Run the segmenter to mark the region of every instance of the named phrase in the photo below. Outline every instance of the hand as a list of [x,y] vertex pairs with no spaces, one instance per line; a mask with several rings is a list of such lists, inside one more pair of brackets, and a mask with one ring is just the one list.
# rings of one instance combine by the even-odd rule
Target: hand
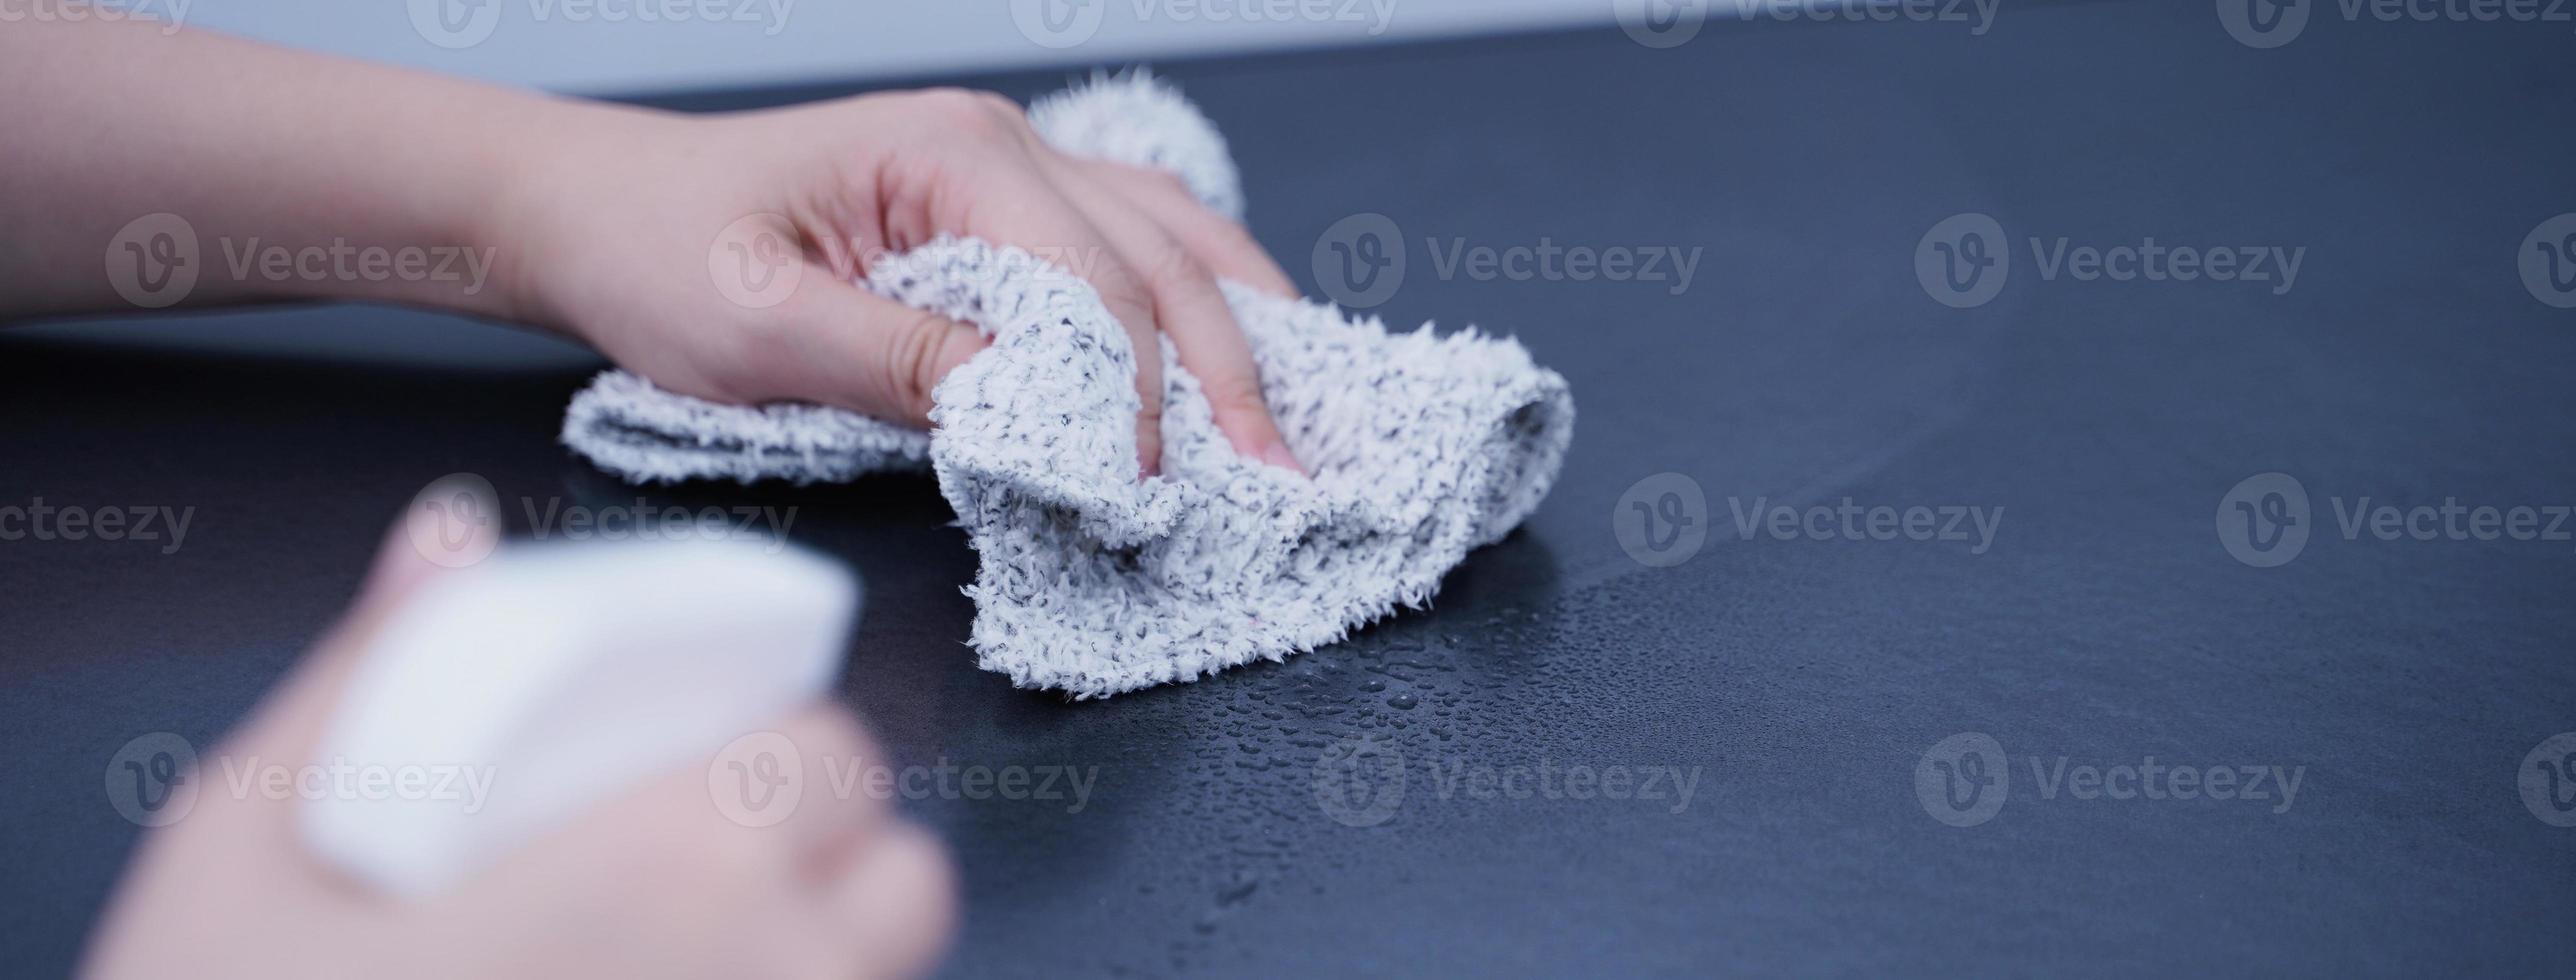
[[[1163,173],[1059,154],[1037,138],[1017,105],[988,93],[934,90],[876,95],[761,112],[699,117],[575,106],[589,121],[562,127],[564,138],[509,201],[497,240],[520,245],[522,311],[586,339],[620,363],[675,391],[723,402],[808,400],[925,427],[934,384],[984,345],[974,329],[877,297],[850,283],[874,257],[907,250],[946,232],[1024,248],[1087,279],[1129,334],[1138,362],[1140,464],[1149,475],[1157,470],[1163,370],[1157,334],[1168,336],[1213,403],[1216,421],[1239,453],[1283,467],[1299,468],[1269,414],[1248,345],[1215,282],[1221,276],[1284,296],[1296,295],[1290,280],[1242,228],[1199,205],[1177,179]],[[743,282],[721,288],[738,262]]]
[[[0,30],[0,192],[0,318],[291,299],[370,300],[434,307],[563,329],[667,388],[719,401],[801,400],[845,407],[885,419],[925,425],[932,387],[981,345],[973,331],[877,298],[850,284],[872,257],[947,233],[1027,248],[1093,283],[1139,355],[1139,454],[1149,472],[1159,459],[1164,334],[1205,389],[1221,429],[1245,456],[1295,468],[1266,408],[1247,345],[1214,283],[1219,276],[1290,297],[1293,285],[1241,228],[1201,208],[1170,176],[1057,154],[1036,138],[1017,107],[996,96],[952,90],[886,94],[759,112],[699,117],[547,97],[139,22],[60,18]],[[188,286],[138,299],[101,271],[102,254],[146,216],[181,220],[201,254],[173,259],[200,273]],[[709,274],[724,245],[764,243],[794,288],[731,300]],[[435,265],[264,264],[305,255],[439,256]],[[454,275],[458,253],[486,264],[469,276]],[[226,262],[232,250],[256,246],[258,262]]]
[[[564,977],[894,977],[918,975],[932,966],[955,922],[954,876],[937,841],[893,816],[876,795],[808,793],[785,824],[754,829],[730,822],[710,799],[705,762],[677,768],[549,834],[447,892],[410,904],[381,899],[306,856],[295,827],[297,799],[231,794],[220,760],[297,765],[308,760],[358,651],[390,610],[438,568],[421,559],[398,533],[353,614],[275,692],[249,723],[190,775],[201,787],[193,809],[145,839],[94,940],[82,974],[94,977]],[[847,712],[816,705],[775,725],[809,762],[808,786],[826,785],[820,759],[877,757]]]

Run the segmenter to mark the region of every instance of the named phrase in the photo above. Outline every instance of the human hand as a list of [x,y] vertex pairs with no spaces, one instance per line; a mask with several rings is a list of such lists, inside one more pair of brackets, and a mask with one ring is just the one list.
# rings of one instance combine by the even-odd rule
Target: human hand
[[[360,650],[396,607],[431,575],[452,573],[425,560],[399,535],[387,546],[353,614],[277,689],[247,724],[184,780],[199,781],[194,807],[144,840],[90,948],[83,974],[94,977],[561,977],[901,977],[928,970],[954,927],[955,879],[939,843],[894,816],[878,795],[807,793],[782,824],[754,828],[733,822],[711,797],[706,763],[685,766],[640,785],[441,894],[408,903],[381,898],[307,856],[297,830],[297,798],[225,791],[227,767],[213,763],[300,765],[309,760]],[[822,759],[877,757],[847,712],[818,705],[784,719],[773,729],[796,745],[810,787],[827,785]]]
[[1129,334],[1138,366],[1140,463],[1147,474],[1158,471],[1163,374],[1158,335],[1167,336],[1211,401],[1217,423],[1240,454],[1298,470],[1265,405],[1249,348],[1216,283],[1218,276],[1293,298],[1293,283],[1241,227],[1202,206],[1170,174],[1066,156],[1042,143],[1016,104],[988,93],[929,89],[711,117],[580,107],[503,209],[501,241],[519,243],[519,311],[589,341],[621,364],[674,391],[722,402],[807,400],[925,427],[935,383],[985,344],[972,328],[877,297],[852,283],[874,257],[908,250],[944,233],[1022,247],[1088,280]]

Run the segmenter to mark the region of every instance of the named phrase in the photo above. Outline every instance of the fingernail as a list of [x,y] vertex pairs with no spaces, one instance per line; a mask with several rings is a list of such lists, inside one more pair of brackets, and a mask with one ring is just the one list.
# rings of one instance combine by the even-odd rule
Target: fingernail
[[1291,450],[1282,442],[1272,442],[1260,452],[1259,457],[1265,463],[1305,475],[1307,472]]

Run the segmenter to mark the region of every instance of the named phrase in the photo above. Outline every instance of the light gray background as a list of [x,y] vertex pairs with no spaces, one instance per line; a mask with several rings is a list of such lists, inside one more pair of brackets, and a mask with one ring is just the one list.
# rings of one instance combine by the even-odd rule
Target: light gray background
[[[1071,48],[1049,47],[1019,28],[1014,10],[1043,0],[301,0],[121,0],[120,5],[183,23],[298,46],[514,84],[588,94],[630,94],[713,86],[926,74],[1311,46],[1340,45],[1614,23],[1613,0],[1084,0],[1100,7],[1097,30]],[[457,49],[434,43],[412,25],[415,4],[498,4],[500,18],[478,42]],[[684,19],[644,21],[639,13],[684,10]]]

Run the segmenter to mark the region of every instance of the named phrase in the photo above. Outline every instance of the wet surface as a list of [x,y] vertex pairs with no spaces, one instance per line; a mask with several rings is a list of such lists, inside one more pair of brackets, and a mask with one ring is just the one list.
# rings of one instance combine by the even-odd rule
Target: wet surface
[[[2204,5],[2093,4],[2011,8],[1981,37],[1956,24],[1714,24],[1684,47],[1647,51],[1616,31],[1171,66],[1243,159],[1255,231],[1309,288],[1315,241],[1345,215],[1376,211],[1401,227],[1411,264],[1383,315],[1511,332],[1572,381],[1581,417],[1563,481],[1525,528],[1452,574],[1437,602],[1310,655],[1092,704],[1012,689],[964,649],[973,558],[926,478],[811,489],[695,487],[646,494],[651,504],[796,507],[793,539],[855,563],[871,589],[843,691],[906,766],[1055,777],[1055,799],[927,794],[904,804],[953,842],[971,895],[954,974],[1381,973],[2563,972],[2576,951],[2576,835],[2517,789],[2534,746],[2576,726],[2576,543],[2345,537],[2340,508],[2576,504],[2576,319],[2525,292],[2513,257],[2535,222],[2575,208],[2576,70],[2561,29],[2317,20],[2295,44],[2262,52],[2232,42]],[[524,531],[527,506],[635,499],[551,443],[563,401],[588,374],[581,355],[410,314],[331,308],[161,322],[159,333],[298,332],[418,348],[411,365],[62,341],[97,324],[0,337],[0,499],[196,508],[184,548],[20,540],[0,546],[1,713],[12,783],[0,820],[0,950],[37,974],[67,966],[136,834],[100,797],[100,762],[145,731],[214,741],[336,613],[397,506],[442,473],[486,475]],[[2295,284],[2044,278],[2021,238],[2304,248]],[[1693,282],[1481,281],[1438,256],[1542,244],[1702,249]],[[1961,310],[1935,302],[1913,266],[1925,230],[1957,212],[1986,212],[2014,234],[2011,279],[1992,302]],[[2314,501],[2306,550],[2277,568],[2238,562],[2212,521],[2241,479],[2287,471]],[[1960,509],[1962,536],[1885,540],[1739,529],[1756,508],[1844,505]],[[2151,765],[2265,773],[2265,799],[2086,798],[2065,772]],[[1697,553],[1623,550],[1613,520],[1640,520],[1630,488],[1668,472],[1699,488]],[[2008,772],[1999,812],[1957,802],[1946,746],[1964,732],[1991,735]],[[816,90],[687,101],[693,107],[817,97]],[[1025,96],[1053,77],[976,80]]]

